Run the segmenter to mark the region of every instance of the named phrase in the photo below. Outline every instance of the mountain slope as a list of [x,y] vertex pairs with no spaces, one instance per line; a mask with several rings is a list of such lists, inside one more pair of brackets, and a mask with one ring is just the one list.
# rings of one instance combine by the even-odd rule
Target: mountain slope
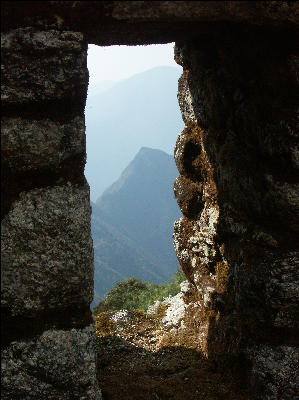
[[[109,80],[105,80],[91,86],[92,85],[89,85],[88,90],[88,97],[89,99],[94,96],[104,92],[112,88],[116,83],[115,81]],[[90,103],[92,104],[93,103],[89,101],[89,103]]]
[[91,198],[94,202],[112,182],[116,181],[121,173],[142,146],[157,148],[172,154],[177,136],[183,130],[183,124],[177,100],[177,83],[182,69],[174,67],[157,67],[114,84],[111,88],[101,93],[88,97],[85,111],[86,119],[87,153],[87,162],[85,174],[91,187]]
[[114,184],[104,192],[96,204],[92,204],[92,232],[94,244],[95,262],[95,287],[96,299],[98,299],[118,281],[132,277],[139,277],[143,280],[160,283],[170,278],[178,267],[172,241],[173,225],[174,221],[180,217],[180,211],[174,198],[172,189],[177,173],[173,157],[159,150],[155,150],[143,147]]

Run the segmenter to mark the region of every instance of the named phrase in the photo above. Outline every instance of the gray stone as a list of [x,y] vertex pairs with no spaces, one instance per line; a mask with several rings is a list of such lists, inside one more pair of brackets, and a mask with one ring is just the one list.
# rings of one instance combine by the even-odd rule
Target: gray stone
[[277,327],[281,327],[296,328],[298,325],[297,317],[299,300],[299,252],[291,252],[276,259],[273,264],[270,272],[270,276],[266,284],[266,296],[271,312],[270,314],[272,319],[273,325]]
[[[292,400],[296,398],[295,385],[297,351],[292,347],[297,308],[296,269],[298,258],[295,253],[298,230],[298,199],[297,172],[299,156],[296,129],[296,79],[298,68],[295,38],[298,21],[298,2],[172,2],[168,1],[62,2],[43,2],[3,2],[2,65],[2,99],[5,115],[3,130],[4,193],[6,197],[2,225],[2,306],[7,317],[8,347],[3,350],[2,386],[4,399],[42,400],[47,399],[100,399],[95,378],[94,352],[89,329],[62,331],[57,328],[59,312],[68,308],[63,327],[72,326],[71,316],[75,316],[77,327],[83,325],[84,317],[77,310],[87,309],[93,294],[92,244],[90,234],[90,211],[88,187],[64,182],[83,182],[84,147],[83,132],[83,117],[88,77],[86,62],[87,42],[103,45],[164,43],[177,40],[175,59],[185,68],[179,83],[179,102],[186,127],[177,142],[175,157],[181,177],[177,181],[176,190],[180,205],[188,214],[175,223],[174,243],[179,261],[189,281],[193,283],[200,308],[196,315],[201,331],[197,338],[207,358],[230,368],[243,351],[250,362],[245,372],[256,400]],[[23,328],[24,319],[44,333],[30,340]]]
[[89,186],[74,186],[69,183],[65,185],[43,188],[21,193],[19,200],[15,201],[10,212],[5,217],[2,223],[2,270],[2,306],[9,309],[12,315],[33,315],[45,308],[49,310],[65,308],[78,305],[89,305],[93,297],[93,256],[92,241],[90,235],[90,221]]
[[267,188],[267,192],[265,196],[265,201],[268,201],[268,210],[269,210],[276,214],[276,215],[279,220],[280,224],[285,226],[289,229],[299,233],[299,184],[297,183],[282,182],[271,175],[266,175]]
[[254,390],[254,400],[298,400],[298,389],[299,353],[298,348],[287,346],[281,346],[273,347],[266,345],[259,345],[247,350],[247,356],[252,363],[251,376],[251,383]]
[[196,117],[194,112],[194,108],[192,96],[190,90],[188,83],[188,71],[184,71],[180,78],[179,77],[178,88],[178,101],[182,116],[183,120],[186,125],[189,123],[196,122]]
[[23,340],[12,342],[2,353],[1,363],[2,367],[1,391],[3,400],[19,399],[26,400],[101,400],[101,396],[96,379],[95,340],[95,329],[93,325],[82,329],[72,329],[68,331],[60,330],[47,330],[42,335],[27,341]]
[[[217,34],[199,34],[194,41],[176,43],[175,59],[185,69],[180,80],[178,99],[186,127],[176,142],[175,159],[180,175],[174,187],[176,196],[184,217],[174,224],[174,245],[179,262],[188,279],[197,289],[201,312],[198,316],[201,326],[200,340],[202,347],[207,349],[208,357],[223,366],[231,364],[245,348],[252,346],[246,372],[254,399],[273,400],[295,398],[295,363],[297,351],[293,346],[296,333],[298,310],[298,226],[299,208],[297,162],[298,149],[295,132],[296,108],[296,87],[295,68],[292,35],[280,43],[280,34],[269,33],[273,45],[258,32],[239,29],[232,35],[234,29],[232,25],[228,29],[220,29]],[[204,206],[200,214],[190,212],[194,206],[197,189],[201,187]],[[249,48],[246,43],[250,37],[256,45]],[[268,71],[257,75],[256,70]],[[291,46],[286,49],[285,44],[288,40]],[[205,329],[204,317],[209,328]]]
[[236,21],[252,21],[259,23],[266,20],[275,24],[285,21],[292,22],[296,22],[296,10],[295,6],[288,2],[280,2],[272,7],[268,4],[264,2],[253,3],[249,1],[242,2],[238,1],[229,1],[223,2],[215,1],[211,2],[199,1],[195,3],[192,1],[182,1],[174,3],[173,1],[157,1],[153,3],[149,3],[145,1],[115,1],[112,14],[113,18],[121,20],[156,21],[168,19],[172,20],[203,21],[227,20]]
[[67,98],[74,98],[78,96],[84,97],[86,91],[88,78],[88,73],[86,65],[87,47],[83,34],[79,32],[61,32],[53,30],[45,31],[36,31],[32,28],[20,28],[1,35],[2,61],[1,67],[2,75],[2,83],[1,98],[3,106],[18,103],[24,104],[32,102],[54,100],[56,101]]
[[51,119],[34,120],[30,120],[19,117],[9,118],[3,118],[1,129],[1,145],[3,154],[2,159],[6,166],[15,171],[29,171],[42,168],[50,168],[54,169],[60,166],[66,160],[80,154],[85,153],[85,127],[83,117],[78,116],[70,121],[64,123],[50,120]]

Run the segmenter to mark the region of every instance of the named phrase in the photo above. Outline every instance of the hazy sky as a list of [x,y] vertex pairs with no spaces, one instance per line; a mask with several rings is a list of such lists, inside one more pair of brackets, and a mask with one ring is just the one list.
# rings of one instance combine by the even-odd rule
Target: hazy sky
[[88,58],[87,62],[89,71],[89,85],[93,85],[102,81],[109,80],[115,81],[125,79],[137,73],[143,72],[156,66],[173,66],[178,67],[173,58],[174,57],[173,52],[174,43],[171,43],[162,45],[132,46],[114,46],[102,47],[93,45],[89,45],[88,50]]
[[[159,66],[164,66],[181,68],[174,60],[174,43],[160,45],[135,46],[114,46],[102,47],[93,45],[89,45],[87,62],[89,73],[89,86],[87,103],[87,107],[85,111],[86,121],[86,129],[87,163],[85,169],[85,174],[91,189],[90,193],[92,201],[96,201],[100,194],[96,189],[95,179],[97,182],[97,171],[102,170],[103,167],[100,160],[106,160],[109,154],[106,166],[110,172],[101,180],[105,182],[106,187],[110,186],[118,177],[127,164],[131,161],[139,149],[135,149],[136,145],[157,148],[166,151],[162,144],[167,141],[164,137],[172,136],[168,131],[158,139],[154,134],[151,139],[145,139],[144,143],[139,144],[139,134],[136,138],[135,148],[132,144],[132,150],[121,151],[128,158],[125,163],[120,161],[121,157],[116,157],[115,152],[120,151],[117,146],[112,145],[112,152],[110,140],[113,140],[113,135],[108,137],[102,136],[97,139],[96,152],[96,158],[93,154],[95,143],[95,135],[91,117],[93,104],[92,96],[99,93],[108,88],[101,82],[110,81],[120,81]],[[177,107],[172,108],[176,116],[173,120],[177,121],[178,106],[176,98],[177,83],[174,81],[174,93],[173,98]],[[180,127],[173,129],[173,140],[175,144],[176,135],[181,131]],[[92,107],[88,107],[89,101],[92,103]],[[114,168],[119,168],[119,171],[115,172]],[[113,120],[112,125],[118,122]],[[107,181],[109,175],[111,182]],[[108,163],[112,161],[112,166]],[[168,121],[169,124],[173,123]]]

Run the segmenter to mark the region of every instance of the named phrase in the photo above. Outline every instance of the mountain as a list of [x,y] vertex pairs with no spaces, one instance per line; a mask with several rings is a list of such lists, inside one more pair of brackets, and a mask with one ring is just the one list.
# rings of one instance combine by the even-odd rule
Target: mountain
[[95,305],[116,282],[133,277],[138,277],[142,280],[156,283],[160,283],[170,278],[178,268],[178,264],[173,247],[172,238],[174,221],[181,216],[180,212],[173,194],[173,183],[178,174],[173,157],[160,150],[142,147],[131,163],[125,169],[118,180],[106,190],[96,203],[92,203],[92,218],[91,223],[95,260]]
[[85,111],[86,122],[87,158],[85,174],[91,188],[91,199],[95,201],[111,183],[116,181],[121,173],[142,146],[160,149],[168,153],[173,153],[175,142],[178,135],[183,129],[183,125],[177,99],[177,84],[181,71],[179,67],[157,67],[135,75],[128,79],[117,82],[109,82],[105,84],[97,89],[91,89],[90,94],[100,91],[100,93],[88,96]]

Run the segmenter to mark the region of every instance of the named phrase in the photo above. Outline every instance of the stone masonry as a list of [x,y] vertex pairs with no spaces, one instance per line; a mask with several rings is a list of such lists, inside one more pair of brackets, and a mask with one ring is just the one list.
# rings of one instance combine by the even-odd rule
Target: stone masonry
[[298,178],[299,156],[296,120],[298,81],[298,4],[294,2],[121,1],[45,1],[2,1],[2,93],[1,176],[3,197],[1,205],[2,237],[1,300],[2,322],[2,399],[43,400],[102,399],[96,378],[93,322],[89,308],[93,294],[93,252],[90,228],[89,188],[84,176],[86,157],[84,111],[88,84],[87,43],[102,45],[125,44],[129,45],[176,42],[175,59],[184,68],[178,87],[178,98],[186,128],[178,137],[174,153],[179,173],[173,189],[184,217],[175,223],[174,243],[178,259],[189,281],[197,292],[202,308],[200,342],[203,352],[215,362],[215,368],[229,368],[242,375],[255,400],[292,400],[296,398],[296,374],[298,370],[298,267],[299,219]]

